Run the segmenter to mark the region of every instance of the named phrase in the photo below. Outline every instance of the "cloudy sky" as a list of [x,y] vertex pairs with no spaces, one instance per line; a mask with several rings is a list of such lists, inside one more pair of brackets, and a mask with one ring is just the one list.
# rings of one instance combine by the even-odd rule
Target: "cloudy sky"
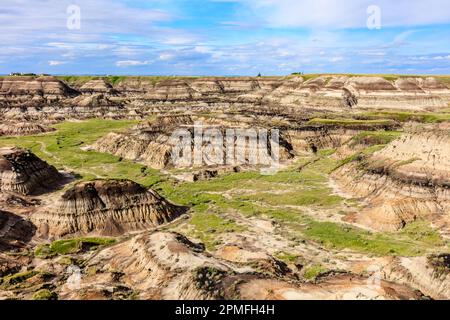
[[0,0],[0,21],[1,27],[0,73],[21,72],[64,74],[171,75],[279,75],[296,72],[315,73],[388,73],[413,74],[450,74],[450,0],[444,0],[185,0]]

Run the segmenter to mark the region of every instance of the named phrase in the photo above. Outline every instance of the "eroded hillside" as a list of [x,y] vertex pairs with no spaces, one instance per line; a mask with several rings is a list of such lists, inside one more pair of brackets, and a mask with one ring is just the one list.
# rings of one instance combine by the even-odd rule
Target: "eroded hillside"
[[[0,77],[0,299],[438,299],[450,299],[449,235],[450,209],[450,90],[445,77],[319,75],[307,76],[242,78],[120,77]],[[269,162],[276,150],[279,154],[276,170],[267,171],[267,163],[253,163],[247,140],[229,139],[219,143],[224,149],[223,162],[179,167],[173,161],[174,131],[180,129],[193,136],[200,125],[202,129],[226,137],[229,131],[265,131],[270,141],[278,130],[279,149],[270,143],[255,145],[253,152],[260,161],[266,148]],[[184,150],[194,159],[197,148],[194,141]],[[243,155],[239,161],[228,161],[229,150]],[[210,146],[200,143],[198,148],[205,153]]]

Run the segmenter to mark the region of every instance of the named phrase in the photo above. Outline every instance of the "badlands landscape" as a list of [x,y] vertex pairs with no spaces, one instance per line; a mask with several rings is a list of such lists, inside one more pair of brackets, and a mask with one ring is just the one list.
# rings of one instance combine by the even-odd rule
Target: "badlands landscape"
[[[22,76],[0,77],[0,299],[38,300],[149,299],[225,299],[229,300],[370,299],[408,300],[450,299],[450,77],[439,76],[353,75],[292,75],[283,77],[154,77]],[[269,174],[246,158],[237,164],[179,167],[172,162],[172,133],[181,127],[192,133],[199,122],[209,129],[279,129],[279,169]]]

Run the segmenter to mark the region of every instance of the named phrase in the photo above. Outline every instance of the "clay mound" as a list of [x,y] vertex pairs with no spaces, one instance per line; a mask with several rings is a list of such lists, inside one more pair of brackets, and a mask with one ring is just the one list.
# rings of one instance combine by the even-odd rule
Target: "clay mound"
[[5,136],[20,136],[33,135],[40,134],[48,132],[55,131],[55,129],[47,127],[37,123],[25,122],[8,122],[0,125],[0,136],[4,135]]
[[217,79],[213,78],[201,78],[203,79],[198,79],[194,80],[191,84],[191,87],[198,92],[199,92],[203,94],[223,94],[224,92],[224,88],[223,86]]
[[343,89],[348,79],[348,77],[344,76],[335,76],[337,77],[332,77],[328,82],[326,86],[326,88],[338,90],[341,89]]
[[421,87],[425,89],[436,90],[448,90],[448,87],[446,86],[441,82],[437,79],[433,77],[429,77],[421,81]]
[[160,101],[180,101],[194,100],[201,97],[201,94],[193,89],[186,81],[178,80],[166,80],[156,84],[155,87],[145,94],[145,100]]
[[194,124],[192,117],[188,115],[168,115],[166,116],[158,116],[155,120],[146,122],[142,122],[136,125],[134,129],[143,131],[144,132],[166,133],[170,134],[174,130],[180,127],[190,126]]
[[31,77],[6,77],[0,79],[0,95],[9,96],[40,96],[48,98],[62,98],[72,96],[78,93],[63,82],[54,77],[41,77],[37,78]]
[[40,159],[31,152],[16,148],[0,148],[0,191],[8,191],[26,195],[41,193],[52,189],[58,186],[64,178],[61,175],[56,169]]
[[391,143],[385,148],[366,159],[361,159],[359,163],[353,163],[343,167],[333,174],[335,178],[343,189],[357,197],[366,198],[369,204],[358,216],[358,222],[378,230],[393,231],[401,229],[408,223],[420,218],[426,218],[431,219],[435,226],[446,232],[450,232],[450,188],[450,135],[448,131],[426,130],[421,130],[416,132],[408,133]]
[[339,275],[319,280],[319,283],[298,285],[275,280],[263,279],[257,279],[240,285],[241,298],[245,300],[411,300],[419,300],[424,297],[415,290],[405,286],[382,280],[379,286],[373,283],[366,278],[352,275]]
[[347,85],[348,84],[359,90],[372,91],[382,91],[380,90],[387,91],[396,90],[396,89],[392,83],[380,77],[352,77],[347,81]]
[[36,229],[33,224],[14,214],[0,210],[0,251],[17,247],[21,247],[26,243],[30,241],[34,234]]
[[187,126],[193,126],[193,120],[188,116],[180,115],[182,116],[161,116],[152,121],[142,122],[129,131],[124,133],[110,133],[96,142],[91,148],[99,152],[108,153],[134,161],[143,163],[155,169],[163,169],[170,165],[172,147],[170,140],[171,135],[174,130]]
[[[62,299],[86,299],[80,296],[80,292],[96,292],[101,285],[110,286],[112,281],[108,278],[109,270],[118,270],[123,274],[120,285],[132,288],[135,292],[139,292],[139,298],[143,300],[168,299],[219,299],[221,294],[213,289],[214,284],[211,282],[210,287],[203,284],[207,281],[212,281],[214,276],[220,277],[225,272],[230,270],[227,266],[208,256],[204,251],[204,246],[193,243],[180,234],[165,232],[156,232],[135,237],[128,241],[103,250],[93,259],[89,262],[89,266],[97,268],[103,275],[99,278],[99,274],[92,277],[83,277],[81,285],[84,290],[75,290],[63,286]],[[200,279],[202,270],[207,271],[203,274],[205,278]],[[99,283],[99,279],[105,279],[104,285]],[[206,274],[209,269],[210,275]]]
[[326,85],[329,78],[321,76],[321,77],[314,78],[307,81],[303,83],[303,87],[312,89],[317,90],[321,89],[322,88]]
[[410,78],[400,78],[395,81],[395,85],[401,90],[406,91],[410,91],[423,92],[423,91],[420,87],[416,79]]
[[[194,243],[182,235],[177,233],[156,231],[152,233],[136,236],[129,240],[109,248],[104,249],[88,262],[88,268],[95,268],[99,272],[95,275],[83,277],[81,283],[82,290],[74,290],[65,285],[60,296],[64,299],[85,299],[91,297],[97,298],[104,287],[110,287],[115,285],[129,288],[138,293],[141,300],[199,300],[222,299],[239,299],[240,294],[237,285],[251,279],[275,276],[267,269],[261,266],[250,263],[245,266],[237,266],[229,261],[225,262],[212,256],[205,251],[204,245]],[[112,280],[115,274],[111,274],[111,270],[115,270],[122,275],[119,281]],[[265,271],[265,275],[259,274],[255,271],[259,267]],[[83,292],[88,292],[88,297],[79,295]],[[283,279],[284,274],[280,274],[278,278]]]
[[185,212],[185,208],[173,205],[153,191],[146,189],[140,185],[128,180],[97,180],[90,182],[82,182],[67,190],[54,204],[50,204],[33,215],[32,219],[39,228],[41,235],[60,236],[71,234],[87,234],[118,235],[130,231],[155,227],[172,221]]
[[[155,169],[161,169],[173,166],[172,157],[172,153],[174,142],[172,135],[176,130],[183,129],[189,131],[192,136],[194,129],[194,120],[191,116],[185,115],[178,115],[176,116],[161,116],[152,121],[142,122],[127,132],[115,133],[110,133],[93,144],[91,148],[99,152],[108,153],[130,160],[139,162],[149,166]],[[237,126],[241,124],[238,120],[234,121],[224,119],[215,118],[211,119],[199,119],[204,125],[204,130],[211,128],[219,130],[224,138],[226,135],[226,129],[231,128],[241,129]],[[292,158],[292,147],[282,134],[280,137],[280,159],[284,161]],[[236,141],[235,146],[236,150],[245,149],[248,155],[248,144],[244,143],[240,144]],[[249,123],[243,123],[243,129],[249,126]]]
[[103,79],[95,79],[89,81],[83,85],[81,86],[80,91],[83,93],[87,93],[91,94],[98,93],[114,93],[114,89],[113,89],[112,85]]

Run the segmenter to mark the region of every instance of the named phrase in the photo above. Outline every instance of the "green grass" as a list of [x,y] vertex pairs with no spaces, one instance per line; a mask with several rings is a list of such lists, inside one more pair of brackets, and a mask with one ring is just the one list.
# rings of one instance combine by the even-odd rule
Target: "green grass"
[[[365,230],[339,223],[329,222],[319,222],[308,216],[302,214],[301,210],[282,206],[291,205],[298,205],[312,207],[333,208],[343,201],[337,196],[332,195],[327,183],[327,173],[331,171],[337,162],[328,158],[324,158],[299,172],[293,168],[282,171],[272,176],[262,176],[257,172],[246,172],[230,174],[207,182],[184,183],[173,186],[166,182],[158,185],[161,193],[178,202],[191,205],[193,218],[190,224],[194,229],[194,234],[199,238],[207,242],[209,249],[214,249],[213,240],[222,233],[232,231],[236,228],[235,224],[222,218],[227,212],[237,211],[246,216],[263,216],[277,221],[289,235],[304,240],[316,242],[332,250],[340,251],[345,249],[377,256],[391,255],[396,256],[417,256],[432,251],[436,248],[444,248],[445,244],[438,233],[425,224],[412,224],[400,232],[390,233],[369,232]],[[224,198],[223,193],[236,188],[241,189],[251,189],[256,191],[256,195],[236,194],[230,199]],[[292,191],[285,194],[270,194],[270,189],[277,190],[284,188]],[[384,146],[377,145],[365,149],[363,153],[369,153]],[[211,195],[207,192],[218,192]]]
[[34,293],[32,297],[32,300],[57,300],[58,297],[56,293],[49,291],[51,290],[45,289],[41,289]]
[[238,225],[232,220],[225,219],[223,218],[215,212],[208,210],[203,211],[199,210],[193,216],[189,223],[194,229],[193,236],[201,240],[205,245],[208,250],[215,250],[216,245],[220,244],[217,240],[217,236],[223,233],[244,231],[246,229],[243,227]]
[[392,111],[376,111],[372,112],[367,112],[357,115],[357,117],[363,119],[367,119],[362,121],[370,120],[375,121],[378,119],[391,119],[400,122],[409,122],[432,123],[437,123],[441,122],[450,121],[450,114],[446,113],[436,113],[414,112]]
[[308,121],[308,124],[312,125],[316,124],[334,126],[353,127],[365,125],[374,126],[391,126],[395,125],[395,121],[391,119],[370,119],[366,120],[350,119],[329,119],[315,118]]
[[[213,250],[217,245],[217,238],[228,233],[245,231],[245,228],[229,217],[231,213],[238,213],[247,217],[255,216],[275,220],[288,235],[303,240],[316,242],[331,249],[340,250],[344,249],[376,255],[390,255],[413,256],[432,251],[445,245],[438,234],[424,225],[414,224],[397,233],[373,233],[357,228],[350,228],[344,224],[329,222],[319,222],[302,212],[304,206],[314,210],[340,210],[343,199],[333,194],[328,182],[329,174],[338,166],[371,154],[381,148],[401,134],[395,131],[377,132],[364,132],[357,136],[353,141],[362,141],[367,139],[372,143],[383,143],[369,146],[342,162],[329,158],[335,150],[324,150],[318,156],[299,158],[298,162],[274,175],[262,175],[257,171],[251,171],[227,174],[208,181],[180,182],[140,165],[111,155],[81,150],[80,147],[91,144],[111,131],[125,130],[136,123],[135,121],[93,120],[79,122],[67,122],[56,125],[57,131],[42,135],[10,138],[0,137],[0,146],[19,146],[30,149],[45,160],[61,169],[71,170],[80,175],[79,179],[88,180],[101,176],[108,179],[131,179],[155,190],[172,202],[190,207],[192,217],[183,228],[191,235],[203,241],[209,250]],[[78,253],[84,243],[95,246],[110,244],[109,240],[80,238],[56,241],[49,245],[38,246],[35,251],[35,256],[43,258]]]
[[299,255],[286,252],[279,252],[274,256],[278,259],[288,264],[297,263],[302,259]]
[[402,135],[402,131],[366,131],[358,134],[352,138],[350,145],[353,146],[358,144],[367,145],[385,145],[397,139]]
[[319,264],[315,264],[306,268],[303,273],[303,277],[306,279],[310,280],[314,280],[319,276],[329,271],[328,269]]
[[111,245],[115,243],[115,240],[110,238],[75,238],[73,239],[67,239],[54,241],[50,245],[44,244],[37,246],[35,250],[35,256],[44,259],[51,258],[55,256],[60,255],[75,254],[81,252],[82,249],[87,247],[92,250],[97,248],[101,246]]
[[37,271],[31,270],[33,271],[27,271],[18,273],[4,277],[0,279],[0,283],[1,287],[5,287],[4,288],[12,286],[17,285],[24,282],[40,273]]
[[0,137],[0,147],[5,146],[16,146],[32,150],[38,156],[60,170],[73,171],[80,175],[78,179],[85,180],[91,180],[98,177],[116,179],[131,179],[146,186],[150,186],[161,179],[162,175],[157,171],[140,164],[134,163],[109,154],[92,151],[83,151],[80,148],[91,144],[112,131],[118,131],[125,130],[137,123],[136,121],[120,120],[107,120],[93,119],[88,121],[76,122],[65,122],[54,126],[58,131],[42,135],[21,137]]
[[128,80],[133,81],[147,82],[153,84],[155,84],[167,80],[188,80],[198,78],[194,76],[122,76],[113,75],[109,76],[58,76],[57,78],[65,82],[70,85],[75,86],[81,86],[86,83],[92,80],[103,79],[113,85],[117,85]]

